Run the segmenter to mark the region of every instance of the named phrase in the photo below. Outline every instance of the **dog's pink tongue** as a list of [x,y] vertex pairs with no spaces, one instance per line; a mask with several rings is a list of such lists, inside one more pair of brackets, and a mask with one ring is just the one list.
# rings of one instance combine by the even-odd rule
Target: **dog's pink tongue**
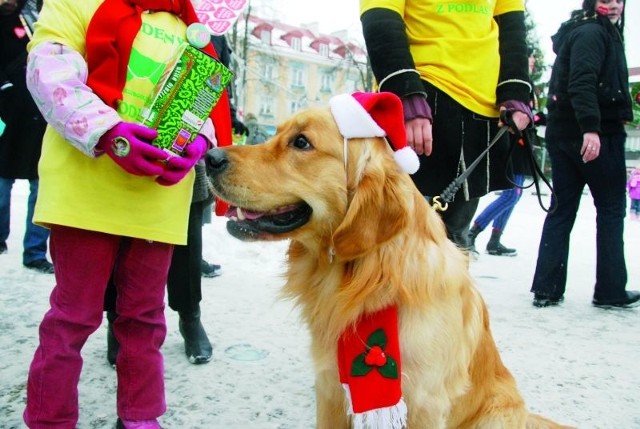
[[265,214],[258,212],[254,212],[244,209],[240,209],[236,207],[230,207],[225,214],[225,217],[231,218],[242,219],[254,220],[261,217]]

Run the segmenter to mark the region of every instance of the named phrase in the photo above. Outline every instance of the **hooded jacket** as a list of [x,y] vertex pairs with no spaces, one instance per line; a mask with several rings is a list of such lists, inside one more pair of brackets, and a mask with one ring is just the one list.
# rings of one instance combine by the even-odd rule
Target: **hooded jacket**
[[34,1],[19,0],[15,12],[0,15],[0,88],[0,119],[7,125],[0,138],[0,178],[38,180],[38,162],[41,155],[42,139],[46,126],[46,122],[33,101],[26,85],[25,74],[27,59],[27,45],[37,14]]
[[623,38],[617,27],[610,22],[607,17],[579,15],[562,24],[557,33],[552,37],[553,49],[557,56],[552,70],[547,104],[548,112],[547,133],[556,136],[566,136],[577,137],[588,132],[596,132],[602,134],[611,134],[624,133],[624,122],[633,119],[630,94],[628,73]]

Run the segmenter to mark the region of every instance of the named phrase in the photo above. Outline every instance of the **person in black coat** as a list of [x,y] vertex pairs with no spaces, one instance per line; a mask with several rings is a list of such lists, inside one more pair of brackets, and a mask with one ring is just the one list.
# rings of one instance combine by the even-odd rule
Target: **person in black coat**
[[35,105],[27,88],[25,78],[27,54],[26,46],[30,39],[33,24],[37,17],[36,3],[32,1],[22,0],[6,0],[0,6],[0,118],[6,126],[0,138],[0,254],[8,251],[6,242],[10,231],[10,207],[12,187],[16,179],[29,179],[30,191],[28,201],[26,227],[23,244],[23,266],[44,273],[53,273],[53,265],[46,259],[49,230],[33,223],[32,219],[38,192],[38,162],[41,154],[42,140],[46,126],[46,122]]
[[626,291],[627,277],[623,240],[626,206],[625,123],[633,118],[623,35],[624,25],[624,2],[620,0],[584,0],[581,9],[573,12],[571,19],[564,23],[552,38],[554,51],[556,55],[549,84],[547,125],[545,139],[551,163],[553,188],[551,208],[546,217],[541,237],[536,268],[531,289],[534,294],[533,305],[539,307],[557,305],[563,300],[566,287],[570,236],[585,185],[589,187],[596,211],[596,245],[597,249],[596,278],[592,303],[596,307],[613,308],[630,307],[640,304],[640,291]]

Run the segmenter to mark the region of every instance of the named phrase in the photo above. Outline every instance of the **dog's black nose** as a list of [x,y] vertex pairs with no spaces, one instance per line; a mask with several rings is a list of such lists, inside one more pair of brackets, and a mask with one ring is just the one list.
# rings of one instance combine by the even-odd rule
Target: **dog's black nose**
[[205,163],[208,175],[212,177],[220,173],[225,170],[228,164],[228,159],[225,151],[218,148],[210,149],[206,154],[205,159]]

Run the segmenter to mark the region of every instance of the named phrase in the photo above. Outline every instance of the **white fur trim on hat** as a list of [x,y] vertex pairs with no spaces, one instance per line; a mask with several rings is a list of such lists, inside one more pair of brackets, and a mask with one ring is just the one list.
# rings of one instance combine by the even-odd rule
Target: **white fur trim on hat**
[[385,131],[378,125],[360,103],[354,97],[349,94],[341,94],[333,97],[329,101],[332,114],[337,125],[342,135],[347,138],[381,137],[386,135]]
[[418,157],[415,151],[411,147],[406,146],[398,150],[394,151],[394,158],[396,162],[401,168],[404,171],[410,174],[413,174],[417,172],[420,166],[420,162]]

